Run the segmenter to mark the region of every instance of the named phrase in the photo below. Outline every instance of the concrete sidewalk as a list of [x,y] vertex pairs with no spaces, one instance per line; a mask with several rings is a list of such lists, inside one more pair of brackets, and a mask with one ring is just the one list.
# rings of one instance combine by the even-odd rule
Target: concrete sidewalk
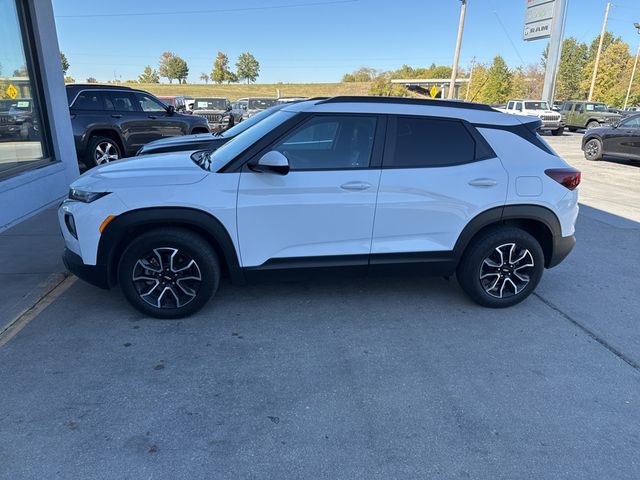
[[0,298],[0,333],[6,329],[13,321],[64,280],[67,274],[61,258],[64,242],[57,223],[56,208],[52,207],[7,230],[0,233],[0,283],[3,287],[3,294]]

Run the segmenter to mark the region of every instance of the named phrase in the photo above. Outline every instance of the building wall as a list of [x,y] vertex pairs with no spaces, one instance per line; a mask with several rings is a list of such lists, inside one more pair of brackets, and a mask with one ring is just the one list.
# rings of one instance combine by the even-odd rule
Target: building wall
[[52,162],[38,168],[21,172],[7,178],[0,179],[0,230],[5,229],[22,220],[59,201],[68,192],[68,186],[79,173],[60,58],[52,5],[50,0],[20,0],[30,13],[34,39],[31,50],[38,68],[31,74],[40,76],[43,93],[41,101],[45,107],[44,112],[50,132]]

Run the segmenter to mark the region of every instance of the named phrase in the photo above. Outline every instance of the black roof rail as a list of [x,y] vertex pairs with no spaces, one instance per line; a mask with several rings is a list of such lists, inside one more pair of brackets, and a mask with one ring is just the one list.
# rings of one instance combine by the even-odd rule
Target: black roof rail
[[320,102],[317,104],[332,103],[373,103],[398,104],[432,106],[488,111],[495,111],[492,107],[486,104],[467,102],[457,100],[423,99],[407,97],[373,96],[335,96]]
[[129,86],[112,84],[88,83],[72,83],[64,85],[67,87],[76,88],[85,88],[83,89],[90,88],[123,89],[133,90],[133,88]]

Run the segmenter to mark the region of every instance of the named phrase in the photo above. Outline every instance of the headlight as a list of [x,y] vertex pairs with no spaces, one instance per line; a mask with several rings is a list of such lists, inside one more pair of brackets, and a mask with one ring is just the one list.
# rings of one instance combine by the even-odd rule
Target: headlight
[[90,203],[109,194],[111,192],[92,192],[79,190],[77,189],[71,188],[69,192],[68,199],[78,201],[85,203]]

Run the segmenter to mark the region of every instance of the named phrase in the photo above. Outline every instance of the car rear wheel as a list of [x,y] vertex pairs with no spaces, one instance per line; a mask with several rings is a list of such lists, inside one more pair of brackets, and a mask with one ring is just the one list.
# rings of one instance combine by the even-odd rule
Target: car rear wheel
[[88,168],[90,168],[117,160],[122,157],[122,153],[117,143],[111,138],[100,136],[96,136],[91,138],[88,144],[84,162]]
[[586,127],[588,129],[596,128],[600,126],[599,122],[593,120],[587,123]]
[[141,235],[131,242],[122,255],[118,271],[118,277],[121,288],[128,301],[141,312],[152,317],[168,319],[186,317],[201,309],[208,301],[218,288],[220,277],[220,268],[218,258],[210,245],[202,237],[188,230],[173,228],[153,230]]
[[483,306],[493,308],[502,308],[514,305],[524,300],[534,291],[542,276],[544,265],[544,254],[538,241],[528,233],[520,229],[512,227],[498,227],[486,231],[476,238],[468,248],[457,270],[457,279],[463,290],[477,303]]
[[576,132],[577,130],[577,128],[573,127],[568,127],[569,132]]
[[602,144],[600,140],[596,138],[592,138],[586,142],[584,149],[584,154],[586,159],[592,161],[596,161],[602,159]]

